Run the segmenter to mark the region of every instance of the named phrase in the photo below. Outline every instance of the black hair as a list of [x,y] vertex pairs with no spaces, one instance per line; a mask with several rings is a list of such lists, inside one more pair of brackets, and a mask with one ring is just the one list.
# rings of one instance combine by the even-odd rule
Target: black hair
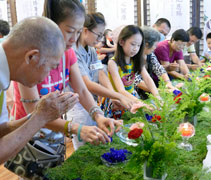
[[45,5],[43,15],[48,18],[55,22],[57,24],[58,24],[64,21],[66,18],[70,17],[74,17],[77,15],[84,15],[85,17],[85,10],[82,4],[77,0],[46,0],[45,3]]
[[206,40],[211,38],[211,32],[207,34],[206,39]]
[[0,20],[0,35],[5,36],[9,34],[10,28],[8,22],[3,20]]
[[173,40],[177,41],[181,40],[179,41],[185,42],[189,42],[189,36],[187,32],[183,29],[179,29],[177,30],[172,34],[171,41]]
[[170,27],[168,28],[171,29],[171,25],[168,19],[164,18],[159,18],[155,23],[155,25],[159,26],[164,23],[168,25],[166,26]]
[[139,33],[142,37],[142,42],[140,48],[138,52],[133,58],[133,62],[134,64],[133,69],[135,73],[138,72],[140,73],[144,64],[143,49],[144,51],[144,35],[142,31],[138,26],[134,25],[129,25],[125,27],[121,30],[121,31],[118,38],[117,49],[115,52],[114,58],[115,58],[117,65],[124,71],[122,72],[126,72],[125,66],[126,66],[125,58],[125,54],[123,49],[121,45],[120,46],[120,41],[125,41],[131,37],[132,36]]
[[197,37],[199,39],[201,39],[203,34],[202,33],[201,29],[198,27],[192,27],[187,30],[187,31],[189,35],[193,35]]
[[106,25],[104,15],[102,13],[98,12],[95,13],[87,14],[85,20],[84,27],[85,27],[90,30],[94,29],[97,25],[102,24],[102,25]]

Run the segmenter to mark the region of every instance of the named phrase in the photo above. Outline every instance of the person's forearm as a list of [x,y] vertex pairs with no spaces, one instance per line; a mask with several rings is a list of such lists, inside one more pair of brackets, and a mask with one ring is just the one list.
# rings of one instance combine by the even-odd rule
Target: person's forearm
[[156,86],[155,85],[154,81],[150,78],[144,78],[143,76],[143,79],[147,87],[154,96],[157,96],[159,94]]
[[25,117],[17,121],[11,121],[4,123],[0,125],[0,138],[8,134],[16,129],[26,122],[27,118],[28,117]]
[[179,73],[175,71],[169,71],[168,74],[175,78],[182,79],[184,78],[184,75]]
[[197,64],[201,66],[201,62],[197,55],[195,54],[191,55],[190,54],[191,60],[192,58],[193,63]]
[[12,132],[7,135],[3,136],[0,140],[0,148],[1,146],[0,155],[0,164],[1,164],[6,161],[13,156],[19,152],[24,146],[32,137],[37,131],[45,125],[45,123],[39,115],[32,115],[32,117],[21,126]]
[[[65,133],[65,125],[67,121],[63,119],[59,118],[59,119],[53,121],[49,123],[47,123],[45,127],[54,131],[57,132]],[[77,130],[79,126],[80,125],[76,123],[72,123],[71,132],[71,134],[77,134]]]
[[114,91],[109,90],[111,89],[106,88],[101,85],[91,81],[90,81],[87,83],[85,82],[88,89],[92,94],[95,94],[99,96],[106,97],[113,99],[115,99],[120,100],[121,96],[120,94]]
[[114,90],[112,85],[109,79],[108,78],[108,77],[105,73],[104,71],[99,71],[99,81],[101,85],[113,91]]
[[163,63],[162,65],[166,70],[167,72],[169,65],[170,64],[166,64],[164,65]]
[[125,90],[121,90],[123,91],[119,91],[119,93],[127,97],[135,102],[136,101],[138,101],[138,98],[137,98],[127,91]]
[[185,75],[189,73],[189,70],[186,64],[184,65],[186,66],[180,66],[180,70],[183,75]]
[[116,47],[112,47],[114,48],[101,48],[96,50],[100,53],[110,53],[115,51],[116,49]]
[[161,75],[160,78],[162,78],[165,82],[169,82],[170,80],[167,73],[165,73]]
[[147,92],[151,92],[150,91],[147,87],[144,81],[140,82],[137,86],[139,86],[137,87]]
[[165,73],[161,75],[160,78],[162,78],[166,83],[166,87],[171,88],[175,88],[172,84],[167,74],[168,73]]

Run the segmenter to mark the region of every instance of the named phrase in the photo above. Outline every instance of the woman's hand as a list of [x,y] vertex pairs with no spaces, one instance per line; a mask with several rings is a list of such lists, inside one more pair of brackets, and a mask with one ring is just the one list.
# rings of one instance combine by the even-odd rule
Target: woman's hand
[[101,143],[105,144],[106,142],[110,142],[110,138],[106,135],[106,133],[97,127],[95,126],[82,126],[80,134],[81,139],[86,142],[88,142],[92,144],[97,145]]
[[134,100],[132,100],[129,98],[123,95],[121,95],[122,97],[118,100],[116,100],[112,99],[112,102],[114,106],[114,109],[120,110],[129,109],[129,111],[132,107],[134,103]]
[[[113,132],[118,132],[121,128],[123,124],[123,121],[121,120],[116,120],[111,118],[107,118],[100,114],[96,114],[95,117],[95,119],[97,123],[99,128],[104,131],[107,135],[111,136],[115,133]],[[116,125],[116,130],[115,128]],[[109,129],[110,127],[110,131]]]

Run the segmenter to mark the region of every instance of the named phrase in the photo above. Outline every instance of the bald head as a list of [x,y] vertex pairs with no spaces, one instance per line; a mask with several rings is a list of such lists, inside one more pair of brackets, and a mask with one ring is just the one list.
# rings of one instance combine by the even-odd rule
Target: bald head
[[[49,56],[53,57],[57,56],[61,53],[61,49],[63,52],[65,48],[64,41],[62,33],[57,25],[52,21],[44,17],[30,17],[32,18],[27,18],[22,21],[21,21],[13,27],[8,37],[8,40],[11,41],[12,46],[16,49],[22,47],[22,48],[33,49],[38,49],[40,52],[41,59],[44,59],[41,57]],[[45,62],[40,62],[43,63]]]

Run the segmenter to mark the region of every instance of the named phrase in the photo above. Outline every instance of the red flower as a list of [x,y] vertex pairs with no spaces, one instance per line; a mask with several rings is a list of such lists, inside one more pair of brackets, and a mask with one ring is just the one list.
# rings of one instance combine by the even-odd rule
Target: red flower
[[205,75],[202,77],[206,79],[210,78],[210,75]]
[[180,93],[176,96],[174,97],[174,101],[177,101],[174,103],[178,104],[181,100],[183,98],[179,98],[182,94],[182,92]]
[[143,132],[143,129],[136,128],[132,130],[128,133],[128,138],[131,139],[136,139],[140,137]]
[[161,116],[157,115],[155,115],[153,116],[151,121],[154,122],[158,121],[161,122]]

